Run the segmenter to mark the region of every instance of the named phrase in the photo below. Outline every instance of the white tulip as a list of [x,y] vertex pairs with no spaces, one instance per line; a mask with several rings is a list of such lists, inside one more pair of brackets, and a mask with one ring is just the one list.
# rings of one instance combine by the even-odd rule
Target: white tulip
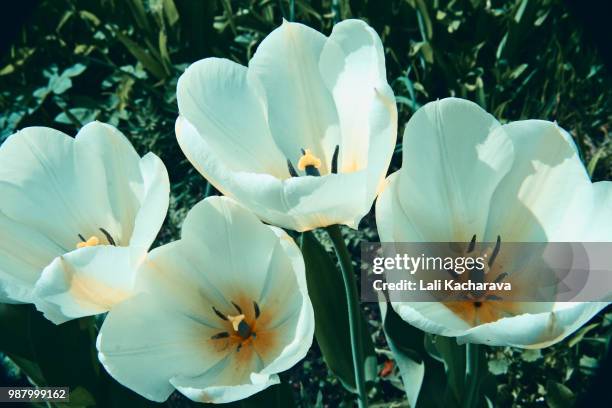
[[[403,142],[403,167],[387,179],[387,185],[377,201],[376,216],[379,234],[382,242],[469,242],[475,235],[479,241],[494,242],[500,237],[502,247],[507,242],[612,242],[612,182],[592,183],[580,159],[570,135],[555,123],[539,120],[520,121],[501,126],[493,117],[472,102],[450,98],[427,104],[414,114],[406,126]],[[460,343],[470,342],[531,348],[546,347],[563,339],[580,327],[607,304],[599,302],[572,303],[504,302],[497,301],[467,302],[452,303],[416,302],[393,302],[393,307],[404,320],[425,331],[446,336],[455,336]]]
[[74,318],[106,312],[110,307],[131,295],[137,266],[143,261],[165,218],[169,199],[169,184],[167,172],[161,160],[151,153],[140,158],[127,139],[111,125],[94,122],[83,127],[74,138],[53,129],[42,127],[26,128],[9,137],[0,148],[0,302],[33,303],[53,322],[60,323]]
[[99,358],[107,370],[117,381],[148,399],[160,402],[166,400],[175,388],[194,401],[221,403],[240,400],[279,382],[278,373],[288,369],[305,356],[312,342],[314,330],[314,315],[307,291],[304,262],[300,251],[291,238],[281,229],[262,224],[253,213],[226,197],[212,197],[202,201],[189,211],[183,225],[181,239],[153,250],[139,273],[138,286],[142,293],[113,308],[107,316],[98,338]]
[[220,191],[244,205],[268,223],[300,231],[336,224],[345,224],[354,228],[369,210],[384,180],[396,142],[397,114],[393,92],[387,83],[383,48],[377,33],[361,20],[347,20],[336,25],[329,37],[301,24],[285,22],[263,40],[249,64],[248,68],[226,59],[208,58],[192,64],[179,79],[177,97],[180,115],[176,124],[176,136],[183,152],[199,172]]

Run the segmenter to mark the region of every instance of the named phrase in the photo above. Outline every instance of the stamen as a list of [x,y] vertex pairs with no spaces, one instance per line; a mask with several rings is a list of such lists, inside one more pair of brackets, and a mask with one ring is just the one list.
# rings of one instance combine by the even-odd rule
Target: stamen
[[448,268],[445,268],[445,270],[449,273],[452,278],[456,278],[460,275],[457,272],[452,269]]
[[338,164],[339,149],[339,145],[336,145],[332,158],[331,165],[331,173],[333,174],[337,174]]
[[228,320],[227,317],[220,312],[213,306],[212,308],[216,315],[223,320],[227,321]]
[[213,340],[221,339],[223,338],[227,338],[229,337],[229,333],[225,332],[221,332],[211,336],[212,341]]
[[508,273],[504,272],[497,276],[497,277],[494,282],[497,283],[499,283],[503,281],[508,275]]
[[501,237],[498,235],[497,237],[496,244],[494,248],[488,263],[488,264],[490,268],[493,264],[496,258],[499,253],[501,244]]
[[299,159],[297,166],[299,170],[304,171],[309,175],[315,175],[310,173],[314,173],[314,170],[316,170],[316,173],[319,173],[317,169],[321,167],[321,160],[312,153],[310,149],[302,149],[303,156]]
[[[484,279],[485,275],[484,271],[481,269],[474,269],[470,270],[470,280],[471,278],[474,282],[481,283],[482,283],[486,280]],[[475,291],[470,291],[470,294],[475,298],[480,298],[485,295],[486,291],[485,291],[473,290]]]
[[288,158],[287,160],[287,164],[289,173],[291,176],[292,177],[299,177],[299,175],[293,166],[290,160]]
[[235,307],[239,314],[243,314],[242,310],[236,303],[232,301],[233,302],[231,302],[234,307]]
[[477,239],[476,234],[474,234],[469,244],[467,249],[467,253],[471,253],[474,249],[475,248],[476,240]]
[[100,244],[100,241],[98,237],[92,236],[84,242],[80,242],[76,244],[77,249],[83,248],[86,247],[96,246]]
[[260,314],[260,309],[258,304],[254,301],[253,302],[255,314],[255,319],[259,318]]
[[88,241],[79,233],[78,235],[79,239],[83,242],[84,242]]
[[116,244],[114,240],[108,231],[107,231],[103,228],[100,227],[99,229],[105,236],[107,240],[111,245],[116,246]]

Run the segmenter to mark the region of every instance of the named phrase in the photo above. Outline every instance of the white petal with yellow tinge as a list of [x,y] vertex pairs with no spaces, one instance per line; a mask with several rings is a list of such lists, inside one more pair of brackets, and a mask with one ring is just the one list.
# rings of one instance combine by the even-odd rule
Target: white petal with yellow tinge
[[[520,121],[501,126],[493,117],[472,102],[455,98],[448,98],[424,105],[409,121],[404,132],[402,168],[388,178],[376,205],[376,218],[379,235],[382,242],[469,242],[474,236],[481,242],[495,242],[499,235],[502,248],[504,242],[612,242],[612,182],[591,183],[570,135],[555,123],[539,120]],[[393,302],[392,306],[405,321],[425,331],[441,335],[457,337],[458,341],[530,348],[546,347],[567,337],[608,304],[600,302],[566,303],[479,301],[444,302]]]
[[[241,203],[268,223],[300,231],[336,224],[345,224],[355,228],[370,209],[385,177],[396,141],[397,115],[394,95],[387,82],[382,44],[376,32],[361,20],[346,20],[336,25],[329,37],[301,24],[285,22],[262,41],[247,68],[226,59],[210,58],[193,63],[179,79],[177,97],[180,115],[176,124],[177,139],[185,155],[198,171],[220,191]],[[297,173],[291,174],[287,161]],[[335,149],[338,153],[333,167]],[[317,170],[309,172],[308,165]]]
[[26,128],[9,137],[0,148],[0,301],[35,304],[51,320],[58,323],[74,318],[103,312],[132,294],[136,269],[156,237],[167,212],[169,196],[169,183],[166,169],[158,157],[150,153],[140,158],[127,139],[112,126],[93,121],[81,129],[75,138],[50,128],[38,127]]
[[197,204],[188,214],[184,222],[180,240],[160,247],[151,252],[139,275],[137,286],[142,293],[118,305],[109,312],[98,336],[99,358],[109,373],[119,382],[143,396],[154,401],[165,401],[175,388],[194,401],[221,403],[234,401],[245,398],[278,382],[277,373],[287,370],[304,357],[311,345],[314,332],[314,315],[307,291],[303,258],[293,240],[282,230],[261,223],[254,214],[227,197],[211,197]]

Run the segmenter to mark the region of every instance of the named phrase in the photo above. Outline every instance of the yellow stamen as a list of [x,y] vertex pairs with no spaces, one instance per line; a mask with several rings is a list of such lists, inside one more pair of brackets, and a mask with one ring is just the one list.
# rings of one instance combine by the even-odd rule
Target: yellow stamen
[[245,319],[245,315],[243,314],[242,314],[235,316],[227,315],[228,320],[231,322],[233,327],[234,331],[238,332],[238,329],[241,322]]
[[299,170],[304,171],[307,166],[312,166],[317,169],[320,168],[321,164],[321,160],[312,153],[310,149],[305,149],[305,151],[303,155],[299,160],[297,164]]
[[84,242],[80,242],[76,244],[77,249],[84,248],[82,247],[87,247],[96,246],[100,244],[100,240],[96,236],[92,236]]

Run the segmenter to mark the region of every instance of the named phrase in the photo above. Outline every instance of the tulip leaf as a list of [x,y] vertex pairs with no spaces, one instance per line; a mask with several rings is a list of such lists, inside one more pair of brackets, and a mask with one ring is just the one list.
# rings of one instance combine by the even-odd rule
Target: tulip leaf
[[[324,359],[329,368],[339,379],[345,388],[352,392],[356,392],[350,340],[347,302],[344,295],[344,286],[341,274],[330,255],[311,232],[302,234],[301,247],[305,260],[307,281],[309,294],[313,305],[315,317],[315,336]],[[365,359],[366,381],[372,381],[376,375],[376,360],[372,340],[367,331],[367,323],[361,314],[362,341]]]
[[466,363],[465,356],[466,356],[465,345],[459,346],[455,338],[426,334],[426,346],[431,353],[436,353],[436,358],[440,359],[444,364],[449,386],[455,401],[457,402],[461,401],[461,397],[465,376]]
[[141,396],[120,384],[105,373],[104,375],[109,383],[108,390],[108,404],[109,408],[121,408],[125,407],[136,408],[148,408],[165,406],[165,404],[157,403],[149,400]]
[[574,407],[576,398],[574,394],[571,389],[564,385],[560,383],[550,380],[548,380],[546,386],[547,397],[546,399],[547,405],[551,408],[565,408]]
[[30,332],[29,328],[30,316],[33,311],[33,307],[29,305],[0,304],[0,352],[17,356],[32,360],[33,356],[29,340]]
[[45,381],[39,366],[34,362],[28,359],[22,357],[18,355],[7,353],[7,357],[16,365],[17,365],[22,372],[24,374],[29,378],[32,383],[38,386],[44,386],[48,385]]
[[81,323],[86,322],[93,322],[93,319],[83,319],[73,320],[57,326],[43,317],[39,312],[31,314],[30,327],[30,335],[36,362],[39,366],[46,382],[51,386],[68,386],[71,390],[82,387],[94,396],[98,390],[98,374],[100,369],[95,348],[95,339],[89,326]]
[[291,408],[296,407],[291,388],[287,383],[282,382],[279,384],[271,386],[247,398],[234,402],[221,404],[205,403],[196,405],[201,407],[216,408],[221,406],[224,408]]
[[419,337],[412,334],[416,329],[408,325],[385,303],[381,303],[380,306],[383,319],[383,327],[388,345],[392,352],[400,372],[404,388],[410,407],[415,407],[425,374],[425,365],[423,359],[414,348],[416,346],[415,341]]
[[166,77],[166,72],[162,64],[153,56],[146,51],[137,43],[132,40],[126,35],[117,30],[116,32],[117,38],[127,49],[132,55],[135,58],[152,74],[158,79],[161,80]]
[[[455,338],[444,337],[427,334],[403,321],[399,315],[387,303],[379,303],[383,320],[383,327],[386,339],[402,377],[402,381],[408,400],[408,404],[412,407],[426,408],[460,406],[466,395],[465,371],[466,365],[466,353],[465,346],[458,345]],[[486,365],[483,352],[480,348],[478,361],[480,373],[486,372]],[[479,381],[480,386],[494,377],[480,374]]]
[[274,385],[244,400],[240,401],[240,408],[291,408],[295,407],[295,404],[290,386],[284,382],[277,385]]

